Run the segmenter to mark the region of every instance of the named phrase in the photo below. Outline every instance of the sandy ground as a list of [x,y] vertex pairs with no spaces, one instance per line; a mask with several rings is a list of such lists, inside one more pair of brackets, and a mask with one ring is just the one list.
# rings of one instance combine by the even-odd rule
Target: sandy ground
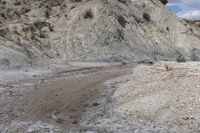
[[130,68],[118,64],[73,62],[66,65],[60,65],[40,66],[29,68],[24,68],[8,70],[2,70],[0,78],[1,83],[0,98],[0,132],[3,133],[51,133],[61,132],[65,133],[72,132],[81,132],[80,125],[82,120],[82,116],[86,113],[88,109],[92,109],[102,104],[96,101],[99,96],[104,99],[112,92],[103,84],[109,80],[121,76],[129,72]]

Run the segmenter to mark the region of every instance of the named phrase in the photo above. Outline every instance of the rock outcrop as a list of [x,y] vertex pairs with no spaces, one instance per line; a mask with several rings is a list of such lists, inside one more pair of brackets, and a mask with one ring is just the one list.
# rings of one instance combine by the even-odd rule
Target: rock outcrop
[[200,27],[200,20],[186,20],[187,22],[193,25]]
[[168,2],[168,0],[160,0],[165,6]]
[[[5,3],[2,2],[0,8],[0,45],[20,52],[27,56],[27,58],[34,60],[43,59],[50,59],[55,61],[74,60],[97,61],[143,62],[152,62],[160,60],[175,60],[177,57],[182,56],[187,60],[200,60],[200,29],[191,25],[172,14],[159,0],[106,0],[102,1],[96,0],[59,0],[53,1],[41,0],[27,0],[29,1],[20,0],[16,3],[14,0],[10,0]],[[161,1],[165,3],[167,1]]]

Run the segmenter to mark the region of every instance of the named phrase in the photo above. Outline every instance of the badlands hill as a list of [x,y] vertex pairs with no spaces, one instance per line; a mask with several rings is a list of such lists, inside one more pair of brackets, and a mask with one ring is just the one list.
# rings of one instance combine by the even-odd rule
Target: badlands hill
[[13,65],[26,64],[38,59],[50,59],[53,61],[78,60],[89,61],[104,61],[149,63],[160,60],[175,60],[178,58],[183,58],[187,60],[200,60],[200,28],[177,17],[170,12],[165,5],[168,1],[150,0],[66,0],[7,0],[5,1],[1,0],[0,5],[0,59],[1,65]]
[[200,132],[200,79],[200,63],[191,61],[200,61],[200,28],[197,22],[180,19],[169,11],[166,6],[167,0],[0,0],[0,133],[146,133],[150,132],[175,133],[195,133]]

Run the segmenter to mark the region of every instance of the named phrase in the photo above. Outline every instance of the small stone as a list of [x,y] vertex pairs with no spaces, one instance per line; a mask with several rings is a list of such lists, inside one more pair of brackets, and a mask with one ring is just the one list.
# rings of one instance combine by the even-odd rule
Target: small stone
[[78,124],[78,122],[79,121],[75,120],[71,123],[74,124]]
[[101,104],[99,103],[93,103],[92,106],[99,106]]
[[58,123],[63,123],[65,121],[61,118],[59,118],[55,121]]

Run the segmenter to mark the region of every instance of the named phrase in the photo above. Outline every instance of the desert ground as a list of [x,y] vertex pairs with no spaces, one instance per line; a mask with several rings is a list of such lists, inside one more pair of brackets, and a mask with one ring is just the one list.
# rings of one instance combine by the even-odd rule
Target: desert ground
[[82,62],[69,62],[71,63],[49,65],[45,64],[38,66],[26,67],[13,69],[1,68],[0,109],[0,133],[77,133],[81,132],[86,133],[111,133],[156,132],[199,132],[200,118],[199,116],[200,110],[199,102],[200,86],[199,82],[200,78],[200,63],[196,62],[183,63],[169,62],[160,62],[153,65],[140,65],[136,66],[130,65],[106,63]]
[[[101,63],[94,63],[75,62],[63,65],[53,65],[49,66],[45,65],[28,68],[22,68],[13,70],[1,70],[0,112],[0,133],[19,133],[52,132],[50,133],[59,132],[69,132],[78,128],[80,128],[80,123],[82,120],[82,115],[89,110],[98,107],[103,101],[108,99],[106,98],[112,94],[113,89],[107,89],[104,83],[109,80],[126,74],[130,71],[130,67],[117,64]],[[97,101],[98,96],[101,100]]]
[[[171,1],[165,0],[0,0],[0,133],[200,133],[200,61],[200,31],[199,20],[189,20],[181,18],[172,12],[167,4],[171,4]],[[192,5],[188,1],[188,6]]]

